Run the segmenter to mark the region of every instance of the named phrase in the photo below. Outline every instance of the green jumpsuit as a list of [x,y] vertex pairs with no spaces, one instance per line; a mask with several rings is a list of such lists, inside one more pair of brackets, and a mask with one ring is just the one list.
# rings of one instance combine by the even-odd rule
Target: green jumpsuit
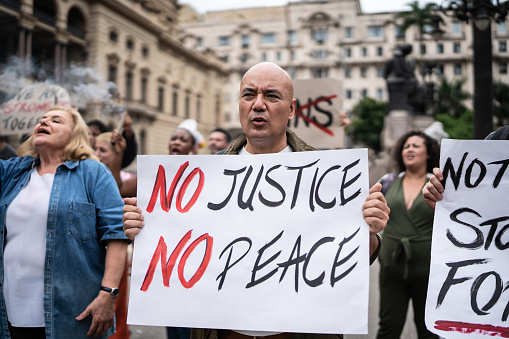
[[439,338],[426,329],[424,319],[431,250],[431,242],[434,212],[425,202],[422,194],[418,194],[411,207],[408,211],[407,209],[403,193],[402,174],[392,183],[385,196],[391,211],[389,221],[383,232],[383,245],[379,256],[380,264],[380,324],[377,339],[399,339],[405,323],[409,300],[412,299],[414,312],[414,319],[419,339],[430,338]]

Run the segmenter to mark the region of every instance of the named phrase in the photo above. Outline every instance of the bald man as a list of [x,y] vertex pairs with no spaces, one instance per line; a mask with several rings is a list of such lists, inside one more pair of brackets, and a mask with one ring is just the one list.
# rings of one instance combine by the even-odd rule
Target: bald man
[[[287,127],[288,121],[294,118],[297,100],[293,98],[293,86],[290,76],[280,67],[274,63],[264,62],[254,66],[247,71],[242,79],[240,86],[239,105],[239,116],[243,134],[234,141],[228,149],[218,154],[237,154],[241,155],[291,152],[314,151],[313,147],[308,145]],[[381,245],[379,237],[375,235],[386,226],[389,216],[389,209],[381,191],[381,185],[377,184],[370,189],[370,193],[363,206],[363,215],[366,222],[369,226],[370,238],[370,249],[371,263],[376,259]],[[262,336],[271,336],[267,339],[317,339],[342,338],[342,335],[280,333],[205,329],[192,329],[191,339],[247,339]],[[124,209],[124,228],[126,236],[133,240],[135,236],[144,225],[141,210],[135,206],[136,198],[125,199],[126,205]]]

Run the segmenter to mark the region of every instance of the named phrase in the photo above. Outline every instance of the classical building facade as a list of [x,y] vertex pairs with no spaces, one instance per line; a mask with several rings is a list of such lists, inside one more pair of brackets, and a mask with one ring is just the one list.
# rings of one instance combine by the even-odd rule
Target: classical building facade
[[[436,65],[431,74],[426,76],[426,81],[432,80],[436,83],[439,76],[445,76],[449,81],[461,77],[467,80],[463,90],[473,93],[472,36],[472,27],[468,24],[443,16],[445,34],[438,40],[434,40],[430,34],[419,35],[416,27],[410,27],[403,35],[394,13],[364,13],[358,0],[309,0],[288,2],[285,6],[265,8],[254,8],[208,12],[200,15],[189,8],[181,9],[181,35],[186,46],[197,50],[214,49],[226,62],[231,73],[229,78],[230,88],[224,99],[226,124],[237,125],[236,114],[238,86],[241,75],[253,64],[263,61],[272,61],[284,67],[294,79],[319,78],[327,77],[339,79],[342,83],[341,94],[344,110],[350,110],[362,97],[367,96],[382,100],[388,100],[384,71],[387,61],[392,58],[395,47],[400,44],[412,44],[413,51],[409,58],[416,60],[418,65]],[[493,79],[505,82],[509,81],[507,66],[509,55],[507,48],[509,33],[505,22],[491,25],[493,42]],[[416,77],[423,82],[420,72],[416,71]]]
[[[169,136],[179,123],[188,117],[198,120],[200,131],[206,136],[213,127],[223,125],[222,100],[228,77],[228,72],[223,63],[210,51],[187,48],[177,37],[179,4],[174,0],[0,0],[0,63],[7,64],[11,56],[16,56],[18,75],[31,81],[43,81],[51,79],[58,84],[66,81],[70,64],[80,65],[101,74],[105,82],[112,81],[117,85],[121,101],[132,117],[139,140],[141,154],[167,154]],[[85,120],[104,116],[102,109],[105,105],[100,102],[79,104]],[[9,92],[4,83],[0,91]],[[84,75],[82,83],[91,81]]]

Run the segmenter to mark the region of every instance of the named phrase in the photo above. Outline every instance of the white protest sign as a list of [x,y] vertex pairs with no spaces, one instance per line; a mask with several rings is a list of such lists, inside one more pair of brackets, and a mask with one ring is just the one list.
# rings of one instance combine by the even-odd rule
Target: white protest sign
[[442,143],[440,167],[444,175],[445,192],[443,200],[437,203],[436,207],[433,231],[430,275],[426,307],[426,325],[429,330],[445,338],[466,338],[509,337],[509,325],[508,321],[509,307],[509,201],[508,197],[509,187],[509,141],[464,141],[443,139]]
[[289,127],[294,131],[302,138],[317,148],[330,149],[343,148],[345,143],[344,138],[344,128],[339,126],[339,122],[341,110],[340,94],[341,92],[341,82],[336,79],[325,78],[323,79],[299,79],[293,80],[294,88],[294,96],[297,100],[296,113],[294,117],[289,123]]
[[145,226],[136,238],[134,246],[128,320],[129,324],[206,328],[293,332],[328,333],[367,333],[369,269],[369,228],[362,217],[362,206],[368,194],[368,172],[367,149],[355,150],[304,152],[244,156],[138,156],[138,205],[143,211]]
[[30,85],[25,87],[10,100],[4,103],[0,107],[0,135],[31,133],[41,116],[50,108],[57,105],[62,106],[70,106],[70,97],[67,91],[63,88],[59,86],[42,83]]

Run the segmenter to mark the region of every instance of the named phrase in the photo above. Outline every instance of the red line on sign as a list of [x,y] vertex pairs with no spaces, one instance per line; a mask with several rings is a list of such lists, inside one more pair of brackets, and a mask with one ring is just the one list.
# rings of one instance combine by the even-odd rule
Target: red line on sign
[[509,338],[509,327],[504,327],[496,326],[485,324],[474,324],[462,322],[450,321],[436,321],[434,327],[439,330],[451,332],[451,331],[463,333],[475,333],[482,334],[488,336],[498,336],[504,338]]
[[334,136],[334,134],[331,130],[324,126],[309,118],[302,114],[302,110],[306,109],[310,107],[314,106],[323,101],[329,100],[333,99],[337,97],[337,95],[332,95],[327,97],[323,97],[304,105],[296,109],[295,114],[302,119],[318,128],[324,132],[332,136]]

